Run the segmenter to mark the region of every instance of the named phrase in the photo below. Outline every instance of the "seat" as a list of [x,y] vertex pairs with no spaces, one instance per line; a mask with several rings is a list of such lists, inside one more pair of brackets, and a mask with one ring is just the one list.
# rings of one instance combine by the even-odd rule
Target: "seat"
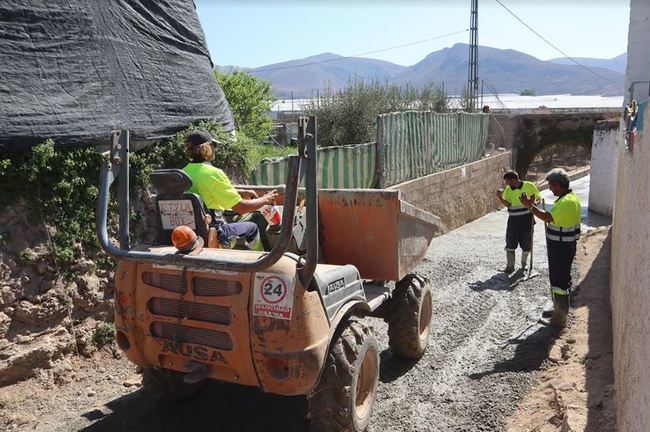
[[174,228],[181,225],[185,225],[194,229],[198,236],[202,237],[206,246],[210,246],[210,229],[205,220],[206,213],[203,201],[199,195],[187,192],[192,185],[192,180],[186,173],[178,169],[160,169],[154,171],[149,178],[157,194],[156,198],[157,222],[158,227],[156,240],[157,244],[171,244],[171,234]]

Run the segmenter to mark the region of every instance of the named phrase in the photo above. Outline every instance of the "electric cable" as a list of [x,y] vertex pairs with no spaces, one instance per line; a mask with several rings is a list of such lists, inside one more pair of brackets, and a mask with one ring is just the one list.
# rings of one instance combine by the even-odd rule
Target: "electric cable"
[[609,83],[613,83],[614,81],[594,71],[588,67],[574,59],[552,43],[547,39],[535,30],[522,19],[506,6],[499,0],[494,0],[520,22],[531,31],[546,43],[560,53],[565,57],[577,65],[591,73],[609,82]]

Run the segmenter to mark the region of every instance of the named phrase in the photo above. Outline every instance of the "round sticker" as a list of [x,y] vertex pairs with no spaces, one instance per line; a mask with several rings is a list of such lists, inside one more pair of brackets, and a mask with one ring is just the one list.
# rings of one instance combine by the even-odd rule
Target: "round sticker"
[[285,282],[282,278],[275,276],[269,276],[262,280],[260,285],[260,289],[263,300],[267,303],[272,304],[276,304],[282,301],[287,295],[288,290]]

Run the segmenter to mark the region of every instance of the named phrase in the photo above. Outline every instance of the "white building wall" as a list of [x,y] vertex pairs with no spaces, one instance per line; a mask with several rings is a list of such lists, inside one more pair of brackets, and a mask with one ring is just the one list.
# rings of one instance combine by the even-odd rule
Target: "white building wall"
[[[631,0],[631,11],[628,38],[628,55],[626,75],[625,101],[629,103],[629,96],[632,83],[636,81],[650,81],[650,1],[646,0]],[[649,94],[649,83],[635,84],[634,98],[638,101],[646,100]]]
[[592,150],[591,151],[591,170],[589,198],[589,210],[597,212],[604,215],[611,216],[613,212],[614,198],[616,186],[616,178],[618,154],[621,136],[619,126],[619,122],[605,122],[594,129]]
[[[640,133],[635,142],[634,151],[621,150],[618,163],[612,235],[611,301],[612,305],[614,370],[617,405],[618,431],[623,432],[650,432],[650,110],[646,110],[644,130]],[[628,65],[626,81],[628,85],[634,80],[650,80],[650,0],[632,0],[628,48]],[[640,102],[647,98],[636,96]]]

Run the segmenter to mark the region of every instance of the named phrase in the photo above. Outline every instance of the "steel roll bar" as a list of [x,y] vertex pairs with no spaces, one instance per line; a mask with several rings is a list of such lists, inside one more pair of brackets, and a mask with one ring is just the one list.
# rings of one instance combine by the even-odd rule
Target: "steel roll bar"
[[[274,264],[282,257],[289,247],[295,215],[300,173],[301,156],[290,156],[280,236],[271,251],[254,261],[248,262],[225,258],[221,255],[217,257],[187,255],[178,253],[156,253],[145,251],[131,250],[128,244],[129,225],[128,221],[129,195],[128,175],[129,163],[129,131],[113,131],[109,156],[101,168],[99,194],[96,210],[96,232],[101,246],[108,254],[117,259],[194,268],[236,272],[257,272],[268,268]],[[108,235],[108,212],[111,186],[117,178],[119,185],[119,247],[110,242]]]

